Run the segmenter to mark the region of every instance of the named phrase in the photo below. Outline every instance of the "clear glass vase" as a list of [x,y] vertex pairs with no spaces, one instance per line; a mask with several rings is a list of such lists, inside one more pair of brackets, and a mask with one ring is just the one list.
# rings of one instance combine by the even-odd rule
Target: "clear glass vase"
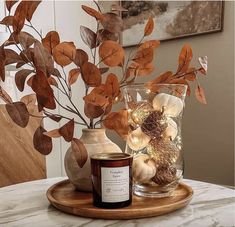
[[123,89],[125,102],[126,107],[129,113],[128,118],[129,131],[127,137],[126,152],[134,155],[133,167],[134,193],[139,196],[158,197],[165,197],[170,196],[179,183],[183,176],[183,162],[182,147],[181,124],[185,98],[187,89],[187,85],[177,84],[138,84],[127,86]]

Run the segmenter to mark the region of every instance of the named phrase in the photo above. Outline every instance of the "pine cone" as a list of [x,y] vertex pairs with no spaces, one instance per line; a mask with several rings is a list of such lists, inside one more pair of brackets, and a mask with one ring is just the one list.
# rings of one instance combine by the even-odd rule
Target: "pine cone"
[[159,139],[161,138],[164,131],[166,130],[167,126],[166,118],[164,116],[162,112],[158,111],[155,111],[149,114],[149,115],[144,121],[141,126],[142,131],[147,135],[151,137],[153,139]]
[[157,167],[157,170],[155,175],[152,179],[152,181],[159,185],[164,185],[168,184],[172,182],[176,179],[176,168],[172,166],[164,165],[160,165],[162,166]]
[[169,166],[176,162],[179,156],[180,152],[176,145],[171,141],[159,140],[152,140],[148,146],[147,147],[147,153],[156,161],[157,165],[167,165]]

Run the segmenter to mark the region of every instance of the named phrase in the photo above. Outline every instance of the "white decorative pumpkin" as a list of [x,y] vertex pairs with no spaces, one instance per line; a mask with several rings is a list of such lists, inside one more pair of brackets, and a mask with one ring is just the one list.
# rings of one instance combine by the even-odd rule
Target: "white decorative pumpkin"
[[164,113],[169,116],[172,117],[176,117],[182,112],[184,105],[183,101],[179,98],[175,96],[163,93],[159,93],[161,94],[156,95],[153,100],[153,107],[155,110],[162,111],[163,107],[164,109]]
[[142,154],[137,156],[136,156],[133,161],[133,167],[132,165],[133,173],[133,179],[139,183],[146,183],[154,177],[156,173],[156,164],[154,160],[150,158],[147,154]]
[[143,133],[140,127],[138,127],[138,128],[128,134],[127,139],[127,143],[130,148],[135,151],[141,150],[142,149],[146,147],[150,141],[150,137]]
[[176,137],[178,133],[178,128],[176,123],[172,118],[168,117],[167,120],[167,127],[163,134],[164,137],[168,139],[174,140]]

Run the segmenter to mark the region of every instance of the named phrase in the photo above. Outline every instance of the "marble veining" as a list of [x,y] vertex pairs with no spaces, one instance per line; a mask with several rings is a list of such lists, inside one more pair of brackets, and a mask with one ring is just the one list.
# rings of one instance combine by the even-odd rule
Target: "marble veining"
[[230,227],[235,226],[235,190],[212,184],[190,180],[182,180],[184,182],[192,187],[194,191],[194,196],[191,202],[187,207],[172,213],[166,215],[150,218],[127,220],[108,220],[83,218],[63,213],[57,210],[48,203],[46,196],[46,190],[53,184],[66,178],[54,178],[50,179],[29,182],[0,188],[0,227],[52,227],[56,226],[63,227],[117,227],[121,226],[128,227],[165,227],[172,226],[176,227],[180,226],[195,227],[221,226],[226,227]]

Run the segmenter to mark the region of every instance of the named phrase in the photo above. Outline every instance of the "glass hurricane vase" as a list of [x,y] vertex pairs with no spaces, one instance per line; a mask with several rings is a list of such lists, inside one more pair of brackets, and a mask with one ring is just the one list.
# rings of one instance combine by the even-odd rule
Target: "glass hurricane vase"
[[126,108],[129,112],[128,119],[129,130],[127,138],[126,152],[133,154],[134,158],[133,165],[134,193],[139,196],[158,197],[165,197],[170,196],[179,183],[183,175],[182,137],[181,136],[181,124],[185,98],[187,89],[187,85],[175,84],[138,84],[128,86],[123,89]]

